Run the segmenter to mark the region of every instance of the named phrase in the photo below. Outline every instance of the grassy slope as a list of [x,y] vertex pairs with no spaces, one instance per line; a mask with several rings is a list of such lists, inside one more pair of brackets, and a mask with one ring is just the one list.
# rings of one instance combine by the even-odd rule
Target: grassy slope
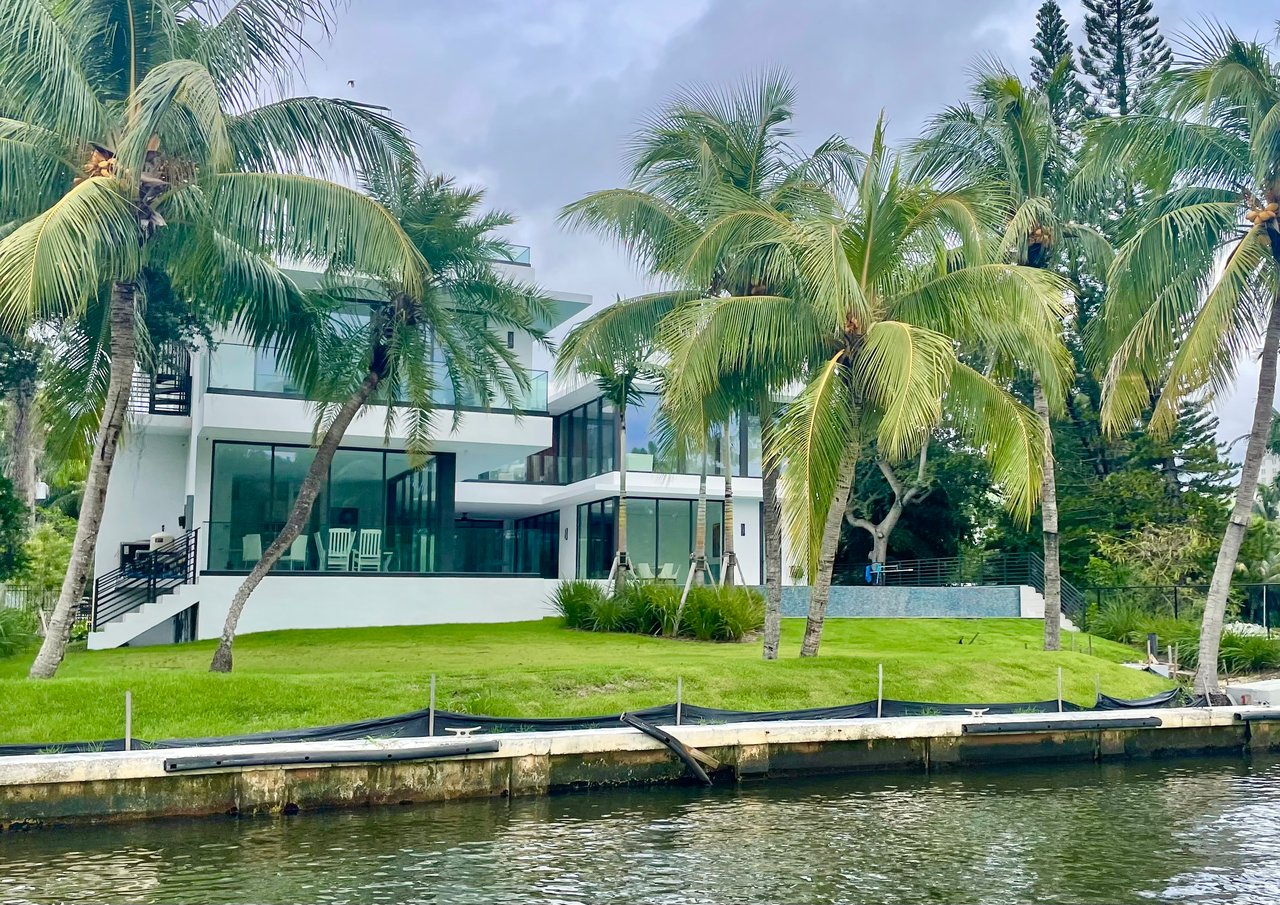
[[55,681],[25,681],[26,656],[0,662],[0,742],[51,742],[118,737],[122,732],[122,694],[128,688],[134,695],[134,734],[142,738],[211,735],[311,726],[393,714],[427,706],[429,673],[438,674],[438,707],[497,715],[550,716],[614,712],[673,701],[677,676],[683,676],[686,702],[737,709],[782,709],[856,702],[876,697],[876,663],[885,663],[885,697],[936,702],[1031,701],[1056,697],[1056,667],[1063,666],[1066,698],[1091,703],[1098,675],[1105,693],[1135,698],[1167,687],[1160,679],[1116,665],[1134,655],[1130,649],[1095,638],[1094,654],[1041,652],[1041,624],[1031,620],[830,620],[819,659],[796,658],[803,620],[784,620],[783,659],[769,664],[760,660],[758,644],[706,644],[637,636],[585,634],[561,629],[556,621],[247,634],[236,642],[236,671],[228,677],[205,672],[215,643],[69,654]]

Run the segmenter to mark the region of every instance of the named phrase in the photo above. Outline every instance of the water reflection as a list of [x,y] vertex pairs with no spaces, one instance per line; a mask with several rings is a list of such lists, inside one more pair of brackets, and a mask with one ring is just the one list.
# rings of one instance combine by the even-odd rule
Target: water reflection
[[1078,766],[919,776],[867,776],[713,789],[653,789],[326,814],[291,818],[167,822],[0,836],[0,901],[37,902],[631,903],[1105,902],[1250,903],[1274,901],[1280,886],[1280,762],[1215,760],[1118,766]]

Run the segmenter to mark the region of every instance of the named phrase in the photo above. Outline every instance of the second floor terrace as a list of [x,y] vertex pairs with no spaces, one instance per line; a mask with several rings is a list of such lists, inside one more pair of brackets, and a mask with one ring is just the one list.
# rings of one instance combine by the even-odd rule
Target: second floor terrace
[[[303,400],[305,394],[289,375],[279,360],[275,350],[234,342],[219,342],[209,350],[205,389],[209,393],[240,394]],[[438,361],[432,363],[433,377],[436,389],[432,399],[437,406],[448,408],[546,413],[548,400],[548,374],[541,370],[526,370],[529,380],[528,389],[508,395],[499,391],[488,405],[473,392],[456,393],[450,380],[446,363]],[[393,403],[403,403],[401,398]]]

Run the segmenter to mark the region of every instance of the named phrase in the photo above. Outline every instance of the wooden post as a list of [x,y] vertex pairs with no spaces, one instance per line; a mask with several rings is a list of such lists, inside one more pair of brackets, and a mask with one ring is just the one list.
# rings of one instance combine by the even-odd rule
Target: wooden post
[[682,688],[683,682],[682,677],[677,677],[677,684],[676,708],[675,721],[677,726],[681,725],[682,721]]
[[881,662],[878,666],[878,684],[877,707],[877,719],[882,717],[883,694],[884,682],[883,665]]
[[124,698],[124,750],[128,751],[132,750],[132,698],[131,691],[126,690]]
[[428,736],[434,736],[435,715],[436,705],[436,676],[433,672],[430,677],[429,705],[428,728]]

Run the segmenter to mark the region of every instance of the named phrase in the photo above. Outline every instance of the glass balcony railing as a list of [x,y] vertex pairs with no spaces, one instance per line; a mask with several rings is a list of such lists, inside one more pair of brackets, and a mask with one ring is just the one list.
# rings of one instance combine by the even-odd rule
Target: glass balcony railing
[[528,266],[531,262],[531,251],[530,246],[510,244],[506,247],[508,247],[510,253],[509,257],[499,258],[497,260],[509,263]]
[[[244,393],[303,398],[303,394],[279,365],[273,350],[241,344],[222,342],[211,351],[206,388],[214,393]],[[529,370],[530,386],[515,398],[501,397],[490,408],[500,410],[518,409],[525,412],[547,412],[548,374],[544,370]],[[437,405],[449,407],[477,408],[481,407],[474,394],[467,394],[459,398],[454,392],[444,363],[433,363],[437,388],[433,398]]]

